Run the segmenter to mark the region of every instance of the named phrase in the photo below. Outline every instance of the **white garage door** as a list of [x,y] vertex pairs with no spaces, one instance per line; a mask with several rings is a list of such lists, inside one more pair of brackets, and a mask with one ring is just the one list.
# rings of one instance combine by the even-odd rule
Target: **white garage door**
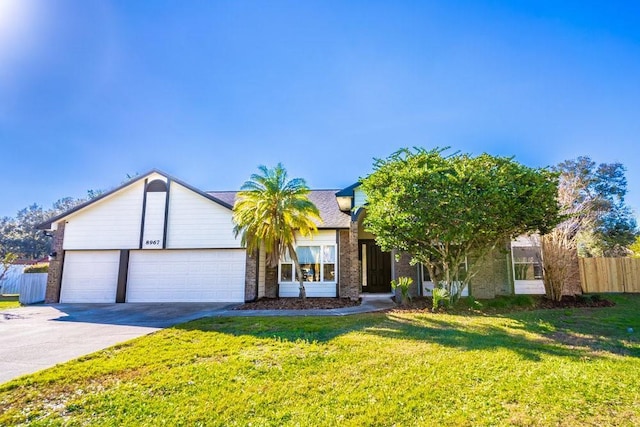
[[218,249],[216,250],[154,250],[130,251],[126,302],[243,302],[245,281],[245,249]]
[[66,251],[65,255],[62,279],[60,302],[65,303],[115,303],[119,264],[119,251]]

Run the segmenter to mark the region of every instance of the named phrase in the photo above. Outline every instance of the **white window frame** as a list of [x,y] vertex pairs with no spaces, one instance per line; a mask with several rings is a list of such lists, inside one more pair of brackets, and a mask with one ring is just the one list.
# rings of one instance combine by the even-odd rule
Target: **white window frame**
[[[295,247],[296,251],[300,247],[318,247],[320,251],[320,281],[304,281],[305,285],[324,284],[335,284],[338,280],[338,249],[337,244],[329,244],[319,243],[317,244],[304,244]],[[280,260],[278,267],[278,283],[283,283],[288,284],[293,283],[297,283],[297,274],[293,260],[289,259]],[[290,265],[292,272],[292,281],[286,281],[282,280],[282,265]],[[334,265],[334,280],[325,280],[324,273],[324,265]],[[326,262],[324,258],[324,248],[332,246],[334,253],[334,261],[330,262]]]
[[[421,276],[421,284],[424,296],[430,294],[435,285],[429,276],[429,280],[425,280],[428,274],[428,271],[423,263],[420,263],[421,271],[420,270]],[[469,286],[465,286],[462,292],[462,296],[465,297],[469,295]],[[468,271],[468,260],[465,256],[464,262],[460,264],[464,264],[465,271]]]
[[[513,288],[514,294],[544,294],[545,292],[543,280],[542,278],[538,279],[532,279],[526,280],[516,279],[516,264],[530,264],[528,263],[515,263],[514,249],[520,247],[534,247],[541,251],[540,238],[538,235],[532,235],[530,236],[521,236],[511,241],[511,249],[510,254],[512,265]],[[540,262],[542,262],[543,253],[541,256]]]

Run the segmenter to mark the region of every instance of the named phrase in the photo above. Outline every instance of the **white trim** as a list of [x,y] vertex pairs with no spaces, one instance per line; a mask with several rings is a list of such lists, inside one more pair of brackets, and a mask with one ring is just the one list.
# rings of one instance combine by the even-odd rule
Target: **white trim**
[[[540,248],[539,239],[539,235],[532,235],[530,236],[520,236],[512,241],[511,242],[511,248],[510,253],[512,268],[512,274],[514,286],[513,290],[514,294],[525,294],[536,295],[545,294],[544,283],[542,279],[526,280],[520,280],[516,279],[516,265],[513,248],[528,248],[534,247]],[[517,263],[521,265],[525,263]]]

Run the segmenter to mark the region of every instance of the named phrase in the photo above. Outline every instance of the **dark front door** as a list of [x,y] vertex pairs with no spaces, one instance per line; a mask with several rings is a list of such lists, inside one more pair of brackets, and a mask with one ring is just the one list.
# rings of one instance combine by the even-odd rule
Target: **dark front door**
[[388,252],[383,252],[380,247],[372,241],[361,241],[362,257],[362,262],[363,268],[366,268],[366,286],[363,285],[363,292],[382,293],[391,291],[391,254]]

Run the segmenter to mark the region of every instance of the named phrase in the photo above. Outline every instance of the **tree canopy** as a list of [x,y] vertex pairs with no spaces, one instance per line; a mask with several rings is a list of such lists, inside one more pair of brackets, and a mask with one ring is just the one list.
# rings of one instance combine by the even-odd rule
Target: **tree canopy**
[[582,156],[575,159],[564,161],[554,168],[560,175],[560,201],[563,211],[572,213],[576,224],[575,237],[577,248],[580,256],[627,256],[626,247],[634,242],[638,232],[635,218],[625,200],[627,191],[626,168],[620,163],[602,163],[598,165],[590,157]]
[[308,199],[309,189],[303,179],[299,178],[288,179],[286,169],[280,163],[273,168],[259,166],[260,174],[254,174],[243,185],[234,206],[233,218],[235,225],[235,235],[240,235],[250,254],[262,248],[266,254],[268,264],[273,267],[277,266],[279,261],[289,255],[294,262],[300,285],[300,297],[306,297],[301,268],[294,246],[296,232],[303,236],[308,236],[318,231],[314,220],[320,221],[320,215],[316,206]]
[[[385,159],[377,159],[374,163],[374,172],[362,180],[362,188],[367,197],[365,228],[376,236],[376,242],[385,250],[407,251],[412,257],[412,262],[422,262],[428,269],[434,281],[443,285],[455,300],[477,271],[477,261],[506,240],[522,234],[548,231],[558,223],[557,186],[557,175],[545,168],[530,168],[506,157],[498,157],[485,154],[474,156],[458,153],[444,155],[445,149],[403,148]],[[463,274],[458,268],[467,258],[467,272]]]

